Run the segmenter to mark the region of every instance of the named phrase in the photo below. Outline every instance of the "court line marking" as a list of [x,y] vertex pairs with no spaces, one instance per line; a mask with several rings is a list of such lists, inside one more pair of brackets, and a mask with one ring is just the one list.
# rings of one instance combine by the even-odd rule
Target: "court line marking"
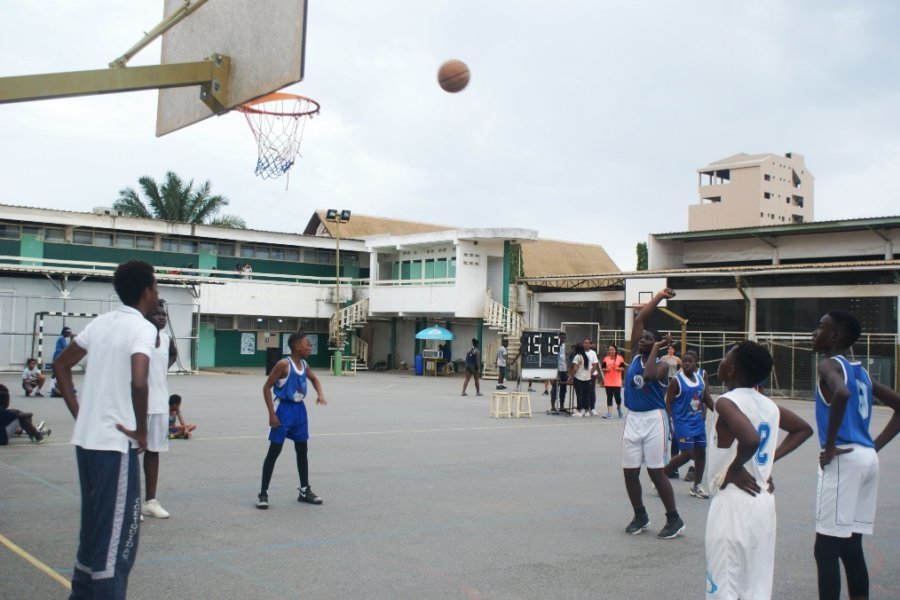
[[[436,428],[400,430],[368,431],[352,432],[337,432],[310,434],[310,438],[327,437],[340,437],[409,434],[478,431],[489,431],[498,430],[542,428],[561,427],[566,425],[559,423],[557,424],[536,424],[493,426]],[[246,440],[256,440],[267,437],[265,433],[256,435],[209,437],[192,437],[190,441],[223,441]],[[577,425],[573,423],[568,426]]]
[[21,558],[39,570],[47,575],[66,589],[71,591],[71,585],[70,581],[61,576],[58,572],[45,564],[23,549],[1,534],[0,535],[0,542]]

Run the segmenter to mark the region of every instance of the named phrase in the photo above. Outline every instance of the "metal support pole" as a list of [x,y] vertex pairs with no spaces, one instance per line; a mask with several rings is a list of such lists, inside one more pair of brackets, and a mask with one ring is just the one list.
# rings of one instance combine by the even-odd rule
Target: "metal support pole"
[[336,226],[336,296],[335,300],[336,312],[336,338],[335,343],[336,347],[334,355],[334,376],[342,376],[342,367],[343,335],[341,320],[340,275],[340,216],[335,220]]

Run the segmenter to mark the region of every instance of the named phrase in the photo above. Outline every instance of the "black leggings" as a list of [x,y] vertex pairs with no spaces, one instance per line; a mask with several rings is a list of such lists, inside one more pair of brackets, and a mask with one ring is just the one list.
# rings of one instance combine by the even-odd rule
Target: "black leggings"
[[621,387],[614,387],[608,386],[605,387],[607,399],[607,406],[611,407],[613,403],[613,398],[615,398],[616,407],[620,407],[622,402],[621,395]]
[[814,553],[817,564],[819,597],[822,600],[839,600],[841,593],[840,562],[843,562],[847,578],[848,590],[850,598],[868,598],[869,592],[869,579],[862,544],[862,534],[855,533],[849,538],[840,538],[817,533],[814,549]]
[[589,410],[590,398],[590,390],[591,380],[583,381],[575,378],[573,379],[578,411],[579,410]]
[[[284,444],[270,443],[269,449],[264,461],[263,467],[261,491],[267,493],[272,476],[275,464]],[[294,441],[295,446],[297,465],[300,482],[301,487],[308,487],[309,483],[308,476],[308,457],[307,459],[308,448],[307,441]]]

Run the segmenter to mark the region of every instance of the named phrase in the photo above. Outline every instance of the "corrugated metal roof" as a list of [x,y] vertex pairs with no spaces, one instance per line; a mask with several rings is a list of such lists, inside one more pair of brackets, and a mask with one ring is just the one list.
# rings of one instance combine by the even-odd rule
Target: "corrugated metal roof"
[[683,241],[707,239],[720,239],[741,237],[797,235],[801,234],[856,230],[863,230],[875,228],[900,227],[900,216],[888,216],[886,217],[872,217],[853,219],[844,219],[825,221],[816,221],[805,223],[714,229],[709,230],[660,233],[650,234],[658,240],[672,240]]
[[580,275],[601,272],[618,273],[619,269],[603,248],[597,245],[550,240],[538,240],[535,242],[521,245],[523,257],[523,264],[525,277],[538,277],[550,275],[565,276]]
[[[411,221],[370,216],[357,213],[352,213],[350,221],[340,224],[341,238],[361,239],[368,236],[385,234],[396,235],[403,235],[453,230],[458,228],[452,226],[429,224]],[[309,234],[311,225],[316,231],[316,235],[326,234],[330,237],[335,237],[337,224],[325,220],[326,209],[318,209],[306,230]]]
[[[626,278],[652,278],[665,277],[750,275],[771,274],[787,274],[801,272],[828,272],[853,270],[866,271],[900,269],[900,260],[873,260],[869,261],[817,262],[791,264],[738,266],[734,265],[714,267],[618,272],[599,272],[577,276],[551,275],[540,277],[522,277],[522,282],[533,284],[541,284],[553,287],[573,287],[572,282],[603,281],[620,281]],[[569,285],[556,285],[565,282]]]

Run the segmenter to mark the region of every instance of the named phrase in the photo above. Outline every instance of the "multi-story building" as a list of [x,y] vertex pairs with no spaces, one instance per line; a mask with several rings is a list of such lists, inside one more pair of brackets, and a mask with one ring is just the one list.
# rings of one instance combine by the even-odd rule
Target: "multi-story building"
[[813,220],[814,178],[805,165],[804,157],[796,153],[750,155],[741,153],[714,162],[698,170],[699,204],[689,206],[688,230],[693,231],[728,228],[805,223]]

